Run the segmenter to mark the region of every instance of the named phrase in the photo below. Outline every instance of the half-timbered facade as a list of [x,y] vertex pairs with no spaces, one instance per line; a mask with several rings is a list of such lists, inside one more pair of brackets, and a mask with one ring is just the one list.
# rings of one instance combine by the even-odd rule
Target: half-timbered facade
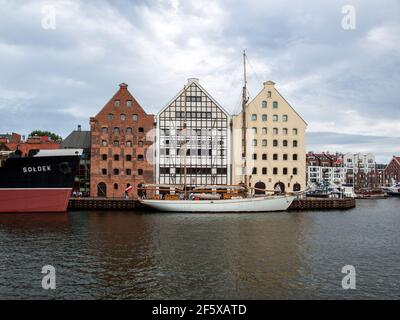
[[202,185],[221,185],[230,183],[230,153],[229,149],[230,141],[230,116],[199,83],[198,79],[192,77],[184,87],[157,115],[156,177],[157,183],[171,185],[184,185],[186,179],[186,185],[190,187]]

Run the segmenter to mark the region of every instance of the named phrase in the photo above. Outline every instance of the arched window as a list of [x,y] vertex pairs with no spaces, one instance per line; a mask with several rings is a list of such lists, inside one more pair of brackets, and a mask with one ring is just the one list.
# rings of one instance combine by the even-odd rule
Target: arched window
[[265,189],[266,187],[264,182],[258,181],[260,182],[257,182],[254,186],[255,190],[255,194],[265,194]]
[[135,121],[139,120],[138,119],[138,115],[137,114],[133,114],[132,116],[132,120]]
[[274,135],[278,135],[279,131],[278,132],[278,128],[273,128],[273,133]]
[[126,120],[126,115],[124,114],[120,114],[120,118],[123,122],[124,121]]
[[262,133],[263,135],[267,134],[267,128],[265,127],[262,128]]
[[113,114],[111,113],[108,114],[108,119],[109,121],[113,120]]
[[109,133],[108,132],[108,128],[107,127],[103,127],[102,129],[102,133],[105,134]]
[[255,139],[252,140],[252,145],[255,146],[257,146],[257,140]]
[[115,100],[114,103],[115,108],[116,107],[120,107],[120,100]]
[[284,183],[283,183],[279,181],[276,184],[275,182],[274,189],[276,193],[284,193],[285,191],[285,187]]
[[288,120],[288,116],[287,115],[283,115],[282,117],[282,121],[285,122],[289,121]]
[[297,181],[293,186],[293,191],[296,191],[294,192],[299,191],[301,190],[301,186]]
[[267,108],[267,101],[262,101],[262,108]]
[[132,134],[132,128],[130,127],[129,126],[126,130],[126,134]]
[[115,135],[119,135],[120,134],[120,130],[119,127],[115,127],[113,130],[113,132]]
[[106,197],[107,195],[107,188],[105,183],[104,182],[100,182],[97,186],[97,197]]
[[267,121],[267,116],[268,115],[264,114],[262,116],[262,121]]
[[254,127],[252,129],[253,134],[257,134],[257,129],[258,128]]
[[267,141],[268,140],[264,139],[262,141],[262,146],[265,146],[263,147],[267,146]]
[[132,105],[132,100],[128,100],[127,99],[126,104],[127,107],[131,107]]
[[126,147],[132,147],[132,141],[128,140],[126,143]]
[[278,115],[273,115],[273,121],[276,122],[278,121]]
[[262,160],[267,160],[267,154],[263,153],[265,154],[262,154]]
[[278,108],[278,102],[277,101],[273,101],[273,107],[274,109]]
[[256,121],[257,119],[257,115],[256,114],[252,114],[251,119],[252,121]]

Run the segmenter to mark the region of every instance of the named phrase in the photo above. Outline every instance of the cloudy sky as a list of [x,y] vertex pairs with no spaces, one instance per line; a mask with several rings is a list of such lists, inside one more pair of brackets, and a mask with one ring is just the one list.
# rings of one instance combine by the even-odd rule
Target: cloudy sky
[[[376,153],[378,161],[387,161],[394,154],[400,154],[400,4],[399,0],[325,1],[235,1],[181,1],[177,0],[117,1],[28,1],[0,0],[0,133],[16,131],[25,135],[35,129],[47,129],[65,136],[79,124],[88,129],[88,118],[95,115],[117,90],[119,83],[126,82],[131,92],[148,112],[156,113],[183,87],[188,77],[199,77],[201,83],[225,108],[233,113],[239,111],[242,80],[241,54],[243,49],[247,49],[249,60],[249,90],[251,98],[256,95],[265,80],[273,80],[280,91],[308,123],[308,149],[315,151],[370,151]],[[342,21],[348,12],[342,13],[344,5],[352,5],[355,10],[355,29],[344,29]]]

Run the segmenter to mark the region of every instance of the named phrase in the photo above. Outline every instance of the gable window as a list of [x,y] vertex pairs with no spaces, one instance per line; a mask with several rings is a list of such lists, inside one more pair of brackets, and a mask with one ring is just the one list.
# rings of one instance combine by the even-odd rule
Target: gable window
[[287,122],[288,120],[288,115],[284,115],[283,114],[282,119],[283,122]]
[[273,102],[273,107],[274,109],[278,108],[278,102],[276,101]]
[[120,114],[120,118],[123,122],[124,121],[126,120],[126,115],[124,114]]
[[102,133],[105,134],[109,133],[108,132],[108,128],[107,127],[103,127],[102,129]]
[[120,100],[115,100],[114,103],[115,108],[116,107],[120,107]]
[[262,101],[262,108],[267,108],[267,101]]
[[132,100],[128,100],[127,99],[126,104],[127,107],[131,107],[132,105]]
[[138,119],[138,115],[137,114],[133,114],[132,116],[132,120],[135,121],[139,120]]
[[252,114],[251,119],[252,121],[256,121],[257,119],[257,115],[256,114]]
[[272,95],[271,91],[268,91],[267,93],[267,97],[270,98]]
[[111,113],[108,114],[108,119],[109,121],[113,120],[113,114]]

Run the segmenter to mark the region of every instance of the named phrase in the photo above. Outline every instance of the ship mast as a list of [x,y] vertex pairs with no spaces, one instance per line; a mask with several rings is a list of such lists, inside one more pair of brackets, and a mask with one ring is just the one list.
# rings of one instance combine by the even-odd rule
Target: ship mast
[[184,87],[184,122],[183,126],[184,134],[185,141],[184,142],[184,185],[184,198],[187,199],[187,190],[186,192],[187,184],[186,180],[187,178],[187,163],[186,165],[187,158],[186,160],[187,154],[187,117],[186,92],[186,84]]
[[248,184],[247,169],[247,138],[246,131],[247,133],[246,111],[246,107],[248,99],[247,94],[247,84],[246,63],[246,52],[244,49],[243,54],[243,80],[244,78],[242,93],[242,141],[243,147],[242,149],[243,166],[244,179],[244,183],[247,189]]

